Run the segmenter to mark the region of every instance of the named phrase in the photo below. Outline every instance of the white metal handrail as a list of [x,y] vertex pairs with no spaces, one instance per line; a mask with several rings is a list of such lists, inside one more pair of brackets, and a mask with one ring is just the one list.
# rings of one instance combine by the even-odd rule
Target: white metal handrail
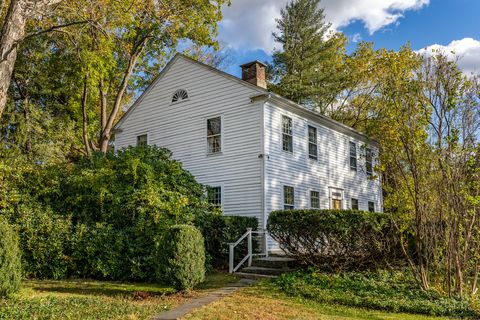
[[[234,243],[229,243],[229,272],[232,273],[236,272],[248,259],[248,266],[252,266],[252,260],[253,256],[263,256],[267,257],[268,255],[267,238],[267,234],[266,230],[260,230],[252,231],[252,228],[247,228],[247,231]],[[235,247],[241,243],[246,237],[247,241],[247,254],[236,266],[234,260],[234,253]],[[253,253],[252,234],[263,235],[262,244],[262,253]]]

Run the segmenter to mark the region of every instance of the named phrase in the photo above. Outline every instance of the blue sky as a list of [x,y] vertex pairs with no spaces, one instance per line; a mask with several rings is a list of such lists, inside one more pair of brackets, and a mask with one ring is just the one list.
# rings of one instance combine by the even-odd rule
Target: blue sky
[[[480,73],[480,0],[322,0],[321,5],[325,8],[326,20],[331,22],[333,29],[344,33],[350,40],[348,50],[353,51],[359,41],[373,41],[376,48],[383,47],[396,50],[409,41],[413,49],[428,53],[433,48],[442,50],[453,57],[452,50],[460,58],[459,65],[467,73]],[[275,46],[271,33],[275,31],[275,19],[280,15],[280,10],[288,0],[232,0],[232,5],[223,9],[224,19],[220,24],[219,39],[230,47],[234,62],[226,71],[240,77],[240,64],[256,59],[264,61],[268,61]]]

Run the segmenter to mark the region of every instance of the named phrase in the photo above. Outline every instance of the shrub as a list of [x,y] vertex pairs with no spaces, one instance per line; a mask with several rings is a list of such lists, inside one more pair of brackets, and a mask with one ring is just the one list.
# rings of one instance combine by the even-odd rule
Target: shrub
[[116,230],[110,225],[103,223],[88,226],[81,224],[77,225],[73,236],[72,247],[72,255],[75,265],[73,275],[85,278],[106,279],[123,279],[125,272],[125,263],[124,258],[126,241],[124,232],[120,230]]
[[12,227],[0,216],[0,291],[0,297],[8,297],[19,290],[21,281],[21,259],[17,235]]
[[[228,266],[229,248],[228,243],[234,242],[246,232],[247,228],[252,228],[252,230],[257,230],[258,225],[258,221],[255,217],[235,216],[229,216],[216,213],[207,213],[209,214],[198,215],[195,220],[195,224],[203,234],[205,241],[205,246],[207,257],[207,269],[216,268],[224,268]],[[235,254],[237,259],[246,255],[247,245],[241,246],[239,245],[236,249]]]
[[65,217],[54,214],[51,210],[39,208],[22,208],[16,218],[16,224],[18,225],[24,269],[27,276],[39,278],[59,279],[67,276],[72,264],[71,253],[70,255],[72,226],[70,219]]
[[282,291],[292,296],[296,296],[323,303],[339,304],[349,306],[393,312],[411,313],[441,316],[468,317],[478,316],[469,304],[468,300],[460,298],[449,298],[433,290],[425,291],[420,289],[413,276],[408,270],[394,271],[378,270],[374,272],[350,272],[335,274],[318,272],[315,268],[281,275],[275,281],[275,286],[279,287]]
[[179,290],[187,290],[192,289],[195,285],[204,281],[205,275],[205,255],[204,240],[202,234],[197,228],[187,225],[176,225],[169,228],[165,233],[158,244],[158,260],[157,279],[172,285]]
[[341,269],[370,267],[393,259],[396,247],[392,235],[391,221],[388,215],[381,213],[376,213],[348,210],[287,210],[283,211],[275,211],[270,214],[267,227],[270,234],[280,245],[280,247],[288,253],[296,256],[306,264],[328,269],[332,268]]

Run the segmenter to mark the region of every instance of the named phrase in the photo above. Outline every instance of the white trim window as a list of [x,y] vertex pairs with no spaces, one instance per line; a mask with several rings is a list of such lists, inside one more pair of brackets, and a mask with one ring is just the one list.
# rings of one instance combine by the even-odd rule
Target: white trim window
[[142,134],[137,136],[136,146],[147,146],[148,144],[148,138],[147,134]]
[[213,187],[209,186],[208,188],[207,186],[207,198],[209,203],[214,206],[220,207],[222,204],[222,188],[221,186],[217,186]]
[[330,188],[330,209],[334,209],[339,210],[343,209],[343,191],[342,189],[334,188]]
[[318,154],[317,135],[317,128],[312,126],[308,125],[308,146],[309,158],[313,160],[318,160]]
[[357,147],[355,142],[351,142],[350,140],[349,145],[349,159],[350,169],[353,171],[357,171]]
[[320,207],[320,193],[317,191],[311,190],[310,193],[310,207],[313,209],[319,209]]
[[209,154],[222,153],[222,116],[207,119],[207,153]]
[[282,115],[282,147],[283,151],[292,152],[293,152],[293,133],[292,126],[293,128],[292,122],[292,118],[288,117],[289,116]]
[[283,186],[283,192],[284,206],[284,210],[290,210],[294,209],[294,202],[295,204],[294,195],[294,187],[290,186]]
[[375,203],[372,201],[368,201],[368,211],[371,212],[375,212]]
[[368,176],[372,176],[373,174],[373,153],[371,149],[370,148],[366,148],[365,158],[366,160],[366,173]]
[[354,198],[351,198],[351,209],[354,210],[359,210],[359,204],[358,199]]

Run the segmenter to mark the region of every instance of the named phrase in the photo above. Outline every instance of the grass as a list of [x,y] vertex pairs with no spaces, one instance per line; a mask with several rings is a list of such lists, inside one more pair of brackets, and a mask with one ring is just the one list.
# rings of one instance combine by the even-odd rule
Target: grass
[[206,282],[187,295],[178,293],[171,287],[153,284],[142,283],[134,284],[115,282],[76,280],[62,281],[30,280],[24,281],[22,291],[12,299],[0,299],[0,319],[32,319],[36,320],[47,319],[148,319],[157,314],[170,309],[184,302],[191,297],[199,296],[209,291],[223,286],[238,279],[228,274],[214,274],[207,277]]
[[318,303],[313,301],[295,297],[290,297],[283,293],[275,286],[271,282],[263,281],[251,287],[246,288],[198,310],[184,317],[185,320],[209,319],[226,320],[254,319],[275,320],[293,319],[304,320],[349,320],[353,319],[366,320],[433,320],[446,319],[448,318],[431,317],[420,315],[416,315],[375,311],[329,304]]

